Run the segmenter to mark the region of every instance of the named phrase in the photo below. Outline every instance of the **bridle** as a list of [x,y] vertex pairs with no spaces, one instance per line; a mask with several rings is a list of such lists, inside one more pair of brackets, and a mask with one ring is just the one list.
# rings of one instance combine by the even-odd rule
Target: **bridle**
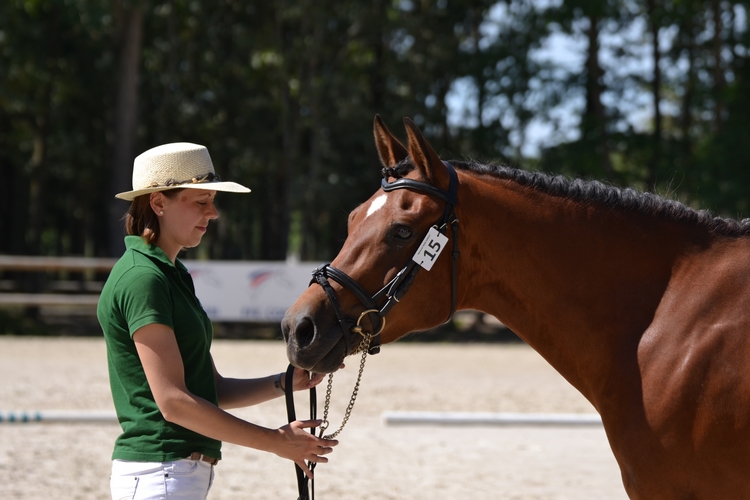
[[[380,334],[385,327],[386,315],[404,296],[412,284],[421,267],[413,258],[381,289],[371,296],[354,280],[344,272],[328,263],[322,265],[315,270],[310,284],[317,283],[323,288],[336,314],[346,346],[347,355],[353,353],[349,333],[357,333],[364,336],[361,324],[363,317],[368,316],[374,329],[378,325],[378,332],[373,332],[368,354],[377,354],[380,350]],[[401,178],[389,183],[385,175],[381,182],[382,189],[387,192],[399,189],[408,189],[421,192],[444,201],[446,204],[441,218],[433,226],[444,236],[449,225],[452,230],[453,241],[452,260],[452,295],[450,312],[446,322],[450,321],[456,309],[456,264],[458,257],[458,221],[454,211],[457,201],[458,177],[450,162],[443,162],[447,168],[450,176],[448,192],[427,183],[406,178]],[[334,280],[354,295],[365,308],[355,322],[346,316],[341,309],[335,292],[328,279]]]
[[[380,350],[380,334],[384,329],[388,312],[402,299],[412,284],[421,267],[416,259],[416,255],[377,293],[370,295],[354,280],[344,272],[328,263],[322,265],[313,271],[310,285],[316,283],[320,285],[326,294],[334,310],[341,328],[347,355],[362,350],[362,356],[358,378],[341,427],[331,435],[323,436],[323,432],[328,425],[327,417],[331,390],[331,374],[328,382],[323,423],[320,427],[320,437],[326,439],[333,438],[342,430],[348,419],[355,401],[364,365],[366,354],[377,354]],[[432,227],[445,237],[449,225],[452,230],[453,249],[452,254],[452,289],[451,308],[446,323],[453,317],[457,304],[456,281],[456,264],[458,257],[458,222],[454,210],[457,203],[458,178],[454,168],[447,162],[443,162],[447,167],[450,177],[448,192],[427,183],[406,178],[401,178],[389,183],[385,172],[380,187],[387,192],[399,189],[411,189],[442,200],[446,203],[442,216]],[[338,299],[328,279],[332,279],[351,292],[364,307],[356,322],[347,317],[340,308]],[[308,480],[300,467],[295,464],[299,495],[298,500],[314,500],[314,484],[311,480],[308,489]],[[290,423],[296,419],[292,390],[294,366],[290,364],[286,374],[286,403],[288,419]],[[315,387],[310,389],[310,420],[316,419],[317,409],[317,399]],[[373,328],[380,324],[377,332],[364,332],[361,322],[365,316],[369,317]],[[349,337],[350,333],[360,334],[363,341],[353,348]],[[312,470],[316,464],[309,462],[308,467]],[[428,234],[423,242],[427,242]],[[313,427],[311,433],[316,433]]]

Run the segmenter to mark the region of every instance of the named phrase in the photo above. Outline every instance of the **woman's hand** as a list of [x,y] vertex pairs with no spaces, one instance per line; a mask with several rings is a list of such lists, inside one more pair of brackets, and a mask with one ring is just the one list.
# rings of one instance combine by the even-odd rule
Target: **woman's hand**
[[[295,367],[293,378],[293,390],[298,391],[307,390],[320,384],[327,374],[312,373],[300,368]],[[344,363],[339,368],[344,368]],[[283,375],[281,379],[284,379]]]
[[323,455],[330,454],[333,450],[333,446],[339,444],[337,440],[319,438],[304,429],[318,427],[323,420],[307,420],[305,421],[295,421],[277,429],[279,439],[273,449],[269,450],[280,456],[294,461],[311,480],[314,476],[306,461],[317,463],[327,463],[328,459]]
[[319,374],[315,373],[311,374],[306,370],[295,367],[293,377],[293,391],[299,391],[306,390],[316,386],[322,381],[326,374]]

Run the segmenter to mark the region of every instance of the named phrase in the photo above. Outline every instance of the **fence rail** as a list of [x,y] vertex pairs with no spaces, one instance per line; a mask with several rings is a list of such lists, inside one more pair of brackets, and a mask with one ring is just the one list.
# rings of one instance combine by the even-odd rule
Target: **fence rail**
[[67,257],[43,257],[0,255],[0,270],[23,271],[37,271],[41,272],[46,271],[110,271],[118,259],[110,258]]
[[[76,293],[96,291],[102,285],[86,278],[87,274],[94,273],[109,272],[115,264],[117,259],[109,258],[63,257],[0,255],[0,271],[36,273],[61,273],[80,272],[85,274],[80,282],[60,279],[50,279],[43,288],[34,293],[21,292],[0,293],[0,306],[21,307],[66,306],[89,307],[96,306],[99,297],[99,293]],[[5,279],[2,284],[2,290],[15,289],[14,281]],[[61,291],[67,293],[48,293],[52,291]]]
[[96,306],[99,298],[98,294],[73,295],[71,294],[53,294],[41,293],[37,294],[17,293],[0,293],[0,305],[15,306]]
[[0,424],[31,423],[117,423],[118,419],[114,411],[90,410],[52,410],[30,411],[4,411],[0,410]]
[[441,425],[464,426],[476,425],[489,426],[511,426],[515,425],[538,426],[578,426],[603,425],[599,414],[542,413],[499,413],[477,412],[430,412],[386,411],[381,414],[382,425]]

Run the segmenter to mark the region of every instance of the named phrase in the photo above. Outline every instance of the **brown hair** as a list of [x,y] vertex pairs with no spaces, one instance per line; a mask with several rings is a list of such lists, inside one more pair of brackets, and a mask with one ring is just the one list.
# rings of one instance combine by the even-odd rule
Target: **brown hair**
[[[125,216],[125,228],[128,235],[135,235],[143,237],[147,244],[155,244],[158,239],[160,232],[159,219],[151,207],[150,202],[150,194],[145,194],[135,198],[132,202]],[[170,198],[174,198],[182,189],[172,189],[161,191],[164,195]]]

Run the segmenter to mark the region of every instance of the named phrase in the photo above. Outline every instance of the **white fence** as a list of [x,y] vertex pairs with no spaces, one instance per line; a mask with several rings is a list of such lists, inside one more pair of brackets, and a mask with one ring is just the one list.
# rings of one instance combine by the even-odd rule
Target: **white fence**
[[[280,320],[286,310],[308,286],[312,271],[321,263],[311,262],[249,261],[202,261],[188,260],[183,262],[191,273],[196,287],[196,294],[211,319],[218,322],[275,322]],[[103,275],[111,269],[116,260],[78,257],[37,257],[0,255],[0,271],[44,272],[49,273],[48,286],[38,293],[21,293],[14,290],[14,283],[9,280],[2,281],[4,292],[0,294],[0,306],[11,307],[45,306],[96,307],[99,294],[89,292],[101,290],[102,282],[94,282],[84,276]],[[60,277],[72,273],[82,273],[84,278],[76,282]]]
[[532,426],[579,426],[602,425],[601,417],[597,414],[545,413],[500,413],[478,412],[422,412],[390,411],[381,413],[381,422],[385,425],[395,426],[402,425],[432,425],[465,426],[477,425],[482,426],[511,426],[515,425]]

